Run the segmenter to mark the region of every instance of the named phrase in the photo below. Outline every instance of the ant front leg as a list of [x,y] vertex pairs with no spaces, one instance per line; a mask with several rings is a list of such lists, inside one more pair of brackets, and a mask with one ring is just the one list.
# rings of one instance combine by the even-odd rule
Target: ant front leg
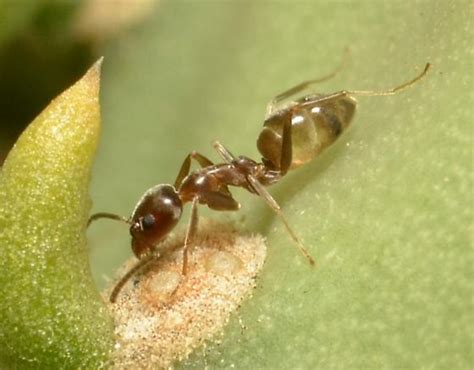
[[192,203],[190,219],[186,233],[183,250],[183,258],[182,273],[184,276],[187,274],[188,256],[188,251],[189,247],[195,236],[197,232],[198,222],[198,214],[197,209],[198,201],[198,197],[194,197]]

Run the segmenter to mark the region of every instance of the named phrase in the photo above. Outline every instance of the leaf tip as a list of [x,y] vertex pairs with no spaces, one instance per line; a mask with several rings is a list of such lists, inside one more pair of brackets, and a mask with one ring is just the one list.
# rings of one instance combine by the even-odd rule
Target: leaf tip
[[88,86],[93,96],[98,95],[100,88],[101,73],[102,65],[104,57],[100,57],[88,70],[82,78],[77,83],[82,83]]
[[100,76],[102,64],[104,59],[104,56],[101,56],[91,67],[88,71],[87,74],[91,73],[92,72],[99,76]]

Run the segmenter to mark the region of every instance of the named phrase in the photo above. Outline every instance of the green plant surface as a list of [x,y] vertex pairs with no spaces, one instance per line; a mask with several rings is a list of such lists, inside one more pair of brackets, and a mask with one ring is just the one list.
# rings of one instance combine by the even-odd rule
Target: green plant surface
[[112,322],[91,277],[88,250],[85,237],[85,229],[91,202],[88,193],[91,168],[97,145],[100,127],[99,92],[100,63],[96,63],[82,79],[55,99],[29,126],[21,136],[7,158],[0,174],[0,285],[1,289],[0,310],[0,363],[2,368],[36,369],[73,368],[100,368],[105,364],[113,344],[113,329]]
[[14,2],[10,0],[0,0],[0,17],[1,21],[0,30],[0,46],[2,46],[3,42],[16,34],[16,32],[27,26],[38,6],[37,2],[22,1],[18,2]]
[[[127,216],[144,190],[156,183],[172,183],[186,154],[194,149],[218,161],[210,142],[217,138],[233,152],[259,159],[255,143],[262,124],[266,103],[277,93],[302,81],[327,74],[339,63],[345,47],[350,47],[349,64],[335,78],[316,87],[317,91],[331,92],[343,89],[386,89],[413,78],[429,60],[434,66],[425,79],[407,91],[392,97],[361,97],[354,122],[338,142],[311,163],[292,172],[270,190],[282,206],[290,222],[318,262],[312,270],[294,247],[279,220],[255,197],[237,189],[234,193],[243,205],[238,213],[209,212],[201,207],[200,212],[212,218],[244,218],[242,227],[268,236],[269,255],[253,299],[245,303],[239,313],[247,329],[242,332],[237,319],[230,324],[219,346],[212,346],[181,364],[179,368],[223,368],[252,369],[392,369],[396,368],[467,369],[473,364],[472,243],[472,4],[467,1],[419,1],[363,2],[161,2],[154,17],[145,25],[106,50],[104,109],[104,133],[93,178],[94,211],[111,211]],[[127,226],[105,221],[90,231],[95,275],[99,284],[131,253]]]

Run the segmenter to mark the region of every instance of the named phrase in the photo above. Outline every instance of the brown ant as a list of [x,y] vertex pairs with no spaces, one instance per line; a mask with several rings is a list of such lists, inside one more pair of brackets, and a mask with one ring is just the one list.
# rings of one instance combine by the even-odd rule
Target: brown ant
[[[261,197],[274,212],[279,216],[295,244],[311,265],[314,265],[314,260],[289,225],[278,204],[265,188],[279,181],[289,170],[311,161],[325,148],[332,144],[350,124],[355,113],[356,103],[355,96],[381,96],[392,95],[411,86],[425,76],[431,65],[427,63],[422,73],[413,79],[387,91],[350,91],[344,90],[327,95],[317,94],[308,95],[284,105],[281,102],[317,83],[324,81],[334,76],[335,72],[322,78],[303,82],[275,97],[268,105],[264,126],[257,140],[257,147],[262,156],[262,162],[257,162],[245,156],[234,157],[219,141],[213,141],[213,146],[225,163],[215,164],[200,153],[192,152],[187,155],[173,185],[167,184],[156,185],[145,192],[129,218],[109,213],[97,213],[91,216],[88,223],[100,218],[107,218],[122,221],[130,225],[131,241],[132,250],[139,261],[119,282],[111,294],[110,301],[114,302],[120,290],[128,279],[141,268],[153,260],[153,248],[166,237],[179,221],[185,203],[191,202],[191,214],[185,237],[183,251],[182,273],[186,276],[188,260],[188,250],[197,230],[198,220],[197,205],[204,204],[216,211],[234,211],[239,209],[240,205],[232,196],[228,186],[240,187]],[[191,172],[190,168],[192,158],[202,167]]]

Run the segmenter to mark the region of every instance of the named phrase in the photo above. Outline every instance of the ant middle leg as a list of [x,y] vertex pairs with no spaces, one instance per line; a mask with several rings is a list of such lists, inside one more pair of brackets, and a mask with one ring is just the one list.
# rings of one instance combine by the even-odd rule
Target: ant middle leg
[[223,145],[218,141],[216,139],[212,144],[214,148],[218,153],[224,161],[229,163],[233,161],[235,158],[235,156]]
[[200,195],[200,199],[202,203],[204,203],[211,209],[219,211],[235,211],[239,210],[241,206],[240,203],[235,200],[227,187],[223,187],[220,191],[213,191],[205,192]]
[[175,189],[178,189],[185,177],[189,174],[190,170],[191,162],[191,158],[197,161],[201,167],[205,167],[212,166],[213,162],[203,155],[195,151],[193,151],[187,155],[181,167],[174,184]]

